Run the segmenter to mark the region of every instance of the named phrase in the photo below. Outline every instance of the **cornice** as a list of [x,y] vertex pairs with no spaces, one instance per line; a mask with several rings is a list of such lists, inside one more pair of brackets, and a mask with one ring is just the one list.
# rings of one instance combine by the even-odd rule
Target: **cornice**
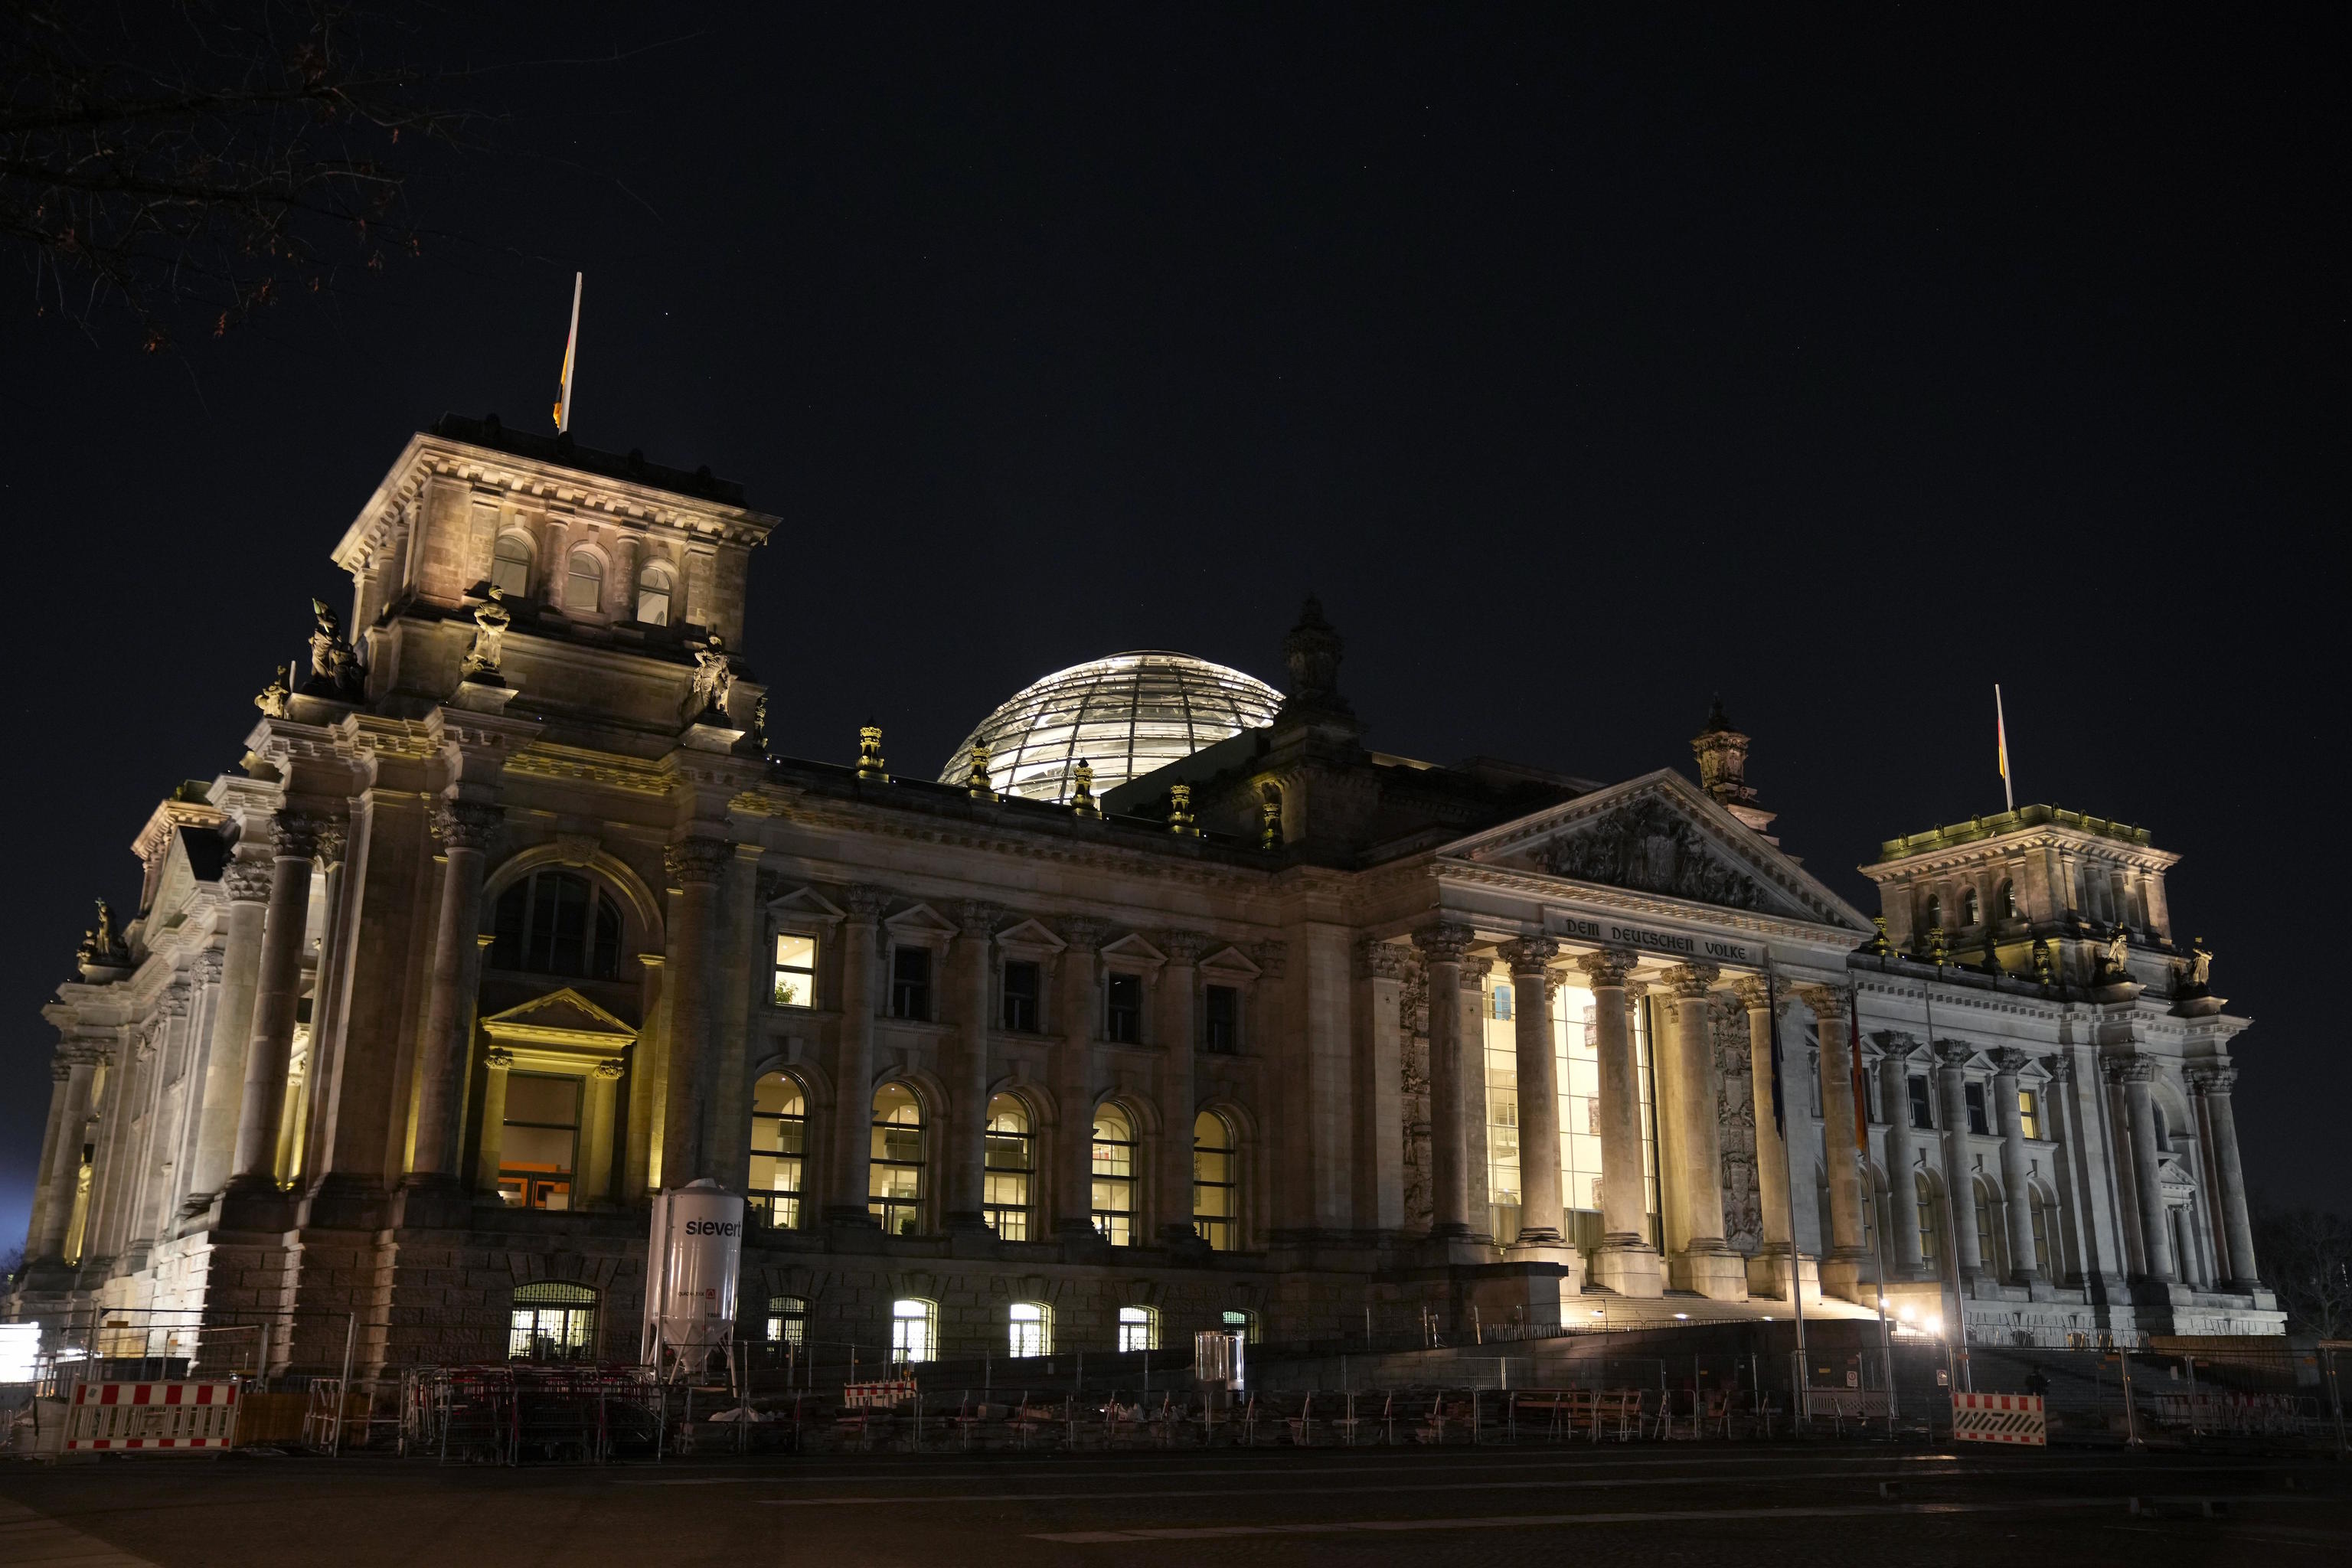
[[1843,951],[1852,945],[1855,933],[1845,927],[1745,911],[1513,868],[1440,856],[1432,868],[1440,882],[1472,885],[1527,895],[1556,906],[1579,905],[1815,944]]
[[668,795],[673,786],[673,775],[661,765],[614,753],[536,740],[505,758],[504,771],[509,773],[558,780],[591,783],[656,798]]
[[[1056,837],[1025,834],[1015,828],[990,828],[929,817],[901,819],[894,815],[867,816],[827,804],[803,802],[783,814],[797,826],[885,837],[1054,863],[1084,866],[1104,871],[1238,893],[1263,891],[1267,884],[1266,874],[1187,860],[1163,859],[1099,842],[1075,842]],[[832,858],[801,852],[801,858]]]

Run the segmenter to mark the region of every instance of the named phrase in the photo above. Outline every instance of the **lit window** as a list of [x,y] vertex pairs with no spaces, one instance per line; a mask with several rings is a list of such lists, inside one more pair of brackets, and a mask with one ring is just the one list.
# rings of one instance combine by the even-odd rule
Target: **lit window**
[[914,1235],[919,1230],[924,1176],[924,1131],[920,1102],[905,1085],[886,1083],[874,1096],[871,1130],[869,1209],[887,1235]]
[[672,580],[667,569],[657,564],[647,564],[638,575],[635,619],[643,625],[660,626],[668,625],[672,593]]
[[568,562],[563,606],[567,613],[593,613],[602,606],[603,565],[596,554],[585,550],[576,550],[571,553]]
[[2017,1112],[2021,1134],[2028,1140],[2042,1137],[2039,1122],[2037,1097],[2033,1090],[2021,1089],[2017,1095]]
[[1118,1349],[1122,1352],[1157,1350],[1158,1331],[1157,1313],[1149,1307],[1129,1306],[1118,1309]]
[[891,1009],[893,1018],[927,1022],[931,1018],[931,990],[932,955],[929,949],[919,947],[901,947],[895,950],[893,957]]
[[755,1083],[747,1204],[753,1212],[763,1214],[770,1228],[794,1229],[801,1226],[801,1194],[805,1139],[805,1099],[798,1082],[780,1073],[767,1073]]
[[500,536],[496,545],[489,583],[509,599],[527,596],[534,552],[531,542],[524,535],[510,533]]
[[1234,1140],[1228,1121],[1217,1113],[1205,1111],[1197,1116],[1194,1131],[1193,1180],[1193,1222],[1196,1234],[1214,1250],[1228,1251],[1235,1248],[1239,1218]]
[[1204,988],[1205,1007],[1204,1050],[1215,1054],[1235,1054],[1238,1050],[1240,1026],[1240,993],[1236,987],[1213,984]]
[[1918,1130],[1933,1130],[1933,1104],[1928,1081],[1925,1075],[1910,1075],[1907,1080],[1907,1089],[1912,1127]]
[[776,938],[772,987],[773,1005],[782,1007],[814,1007],[816,942],[814,937],[792,933],[779,933]]
[[900,1299],[892,1303],[891,1349],[894,1364],[927,1363],[936,1359],[936,1308],[930,1301],[914,1299]]
[[998,1095],[991,1099],[985,1139],[983,1205],[987,1223],[1003,1241],[1029,1240],[1029,1206],[1034,1152],[1030,1118],[1025,1104],[1014,1095]]
[[1225,1310],[1221,1316],[1221,1323],[1226,1330],[1242,1330],[1245,1343],[1255,1343],[1257,1339],[1257,1321],[1255,1313],[1242,1310]]
[[1009,1354],[1015,1358],[1045,1356],[1051,1353],[1051,1308],[1040,1303],[1016,1302],[1009,1308]]
[[1113,1245],[1127,1246],[1134,1243],[1135,1148],[1132,1122],[1120,1106],[1106,1103],[1097,1111],[1092,1129],[1091,1161],[1091,1209],[1094,1226]]
[[1490,993],[1491,1003],[1489,1016],[1499,1021],[1507,1021],[1513,1018],[1513,994],[1511,986],[1507,984],[1496,984]]
[[1106,988],[1106,1037],[1111,1043],[1139,1044],[1141,1034],[1142,1001],[1142,981],[1139,975],[1129,973],[1113,973],[1108,977]]
[[1003,1027],[1009,1031],[1033,1033],[1040,1029],[1042,975],[1039,964],[1031,961],[1010,960],[1004,963],[1003,973]]
[[511,1206],[560,1210],[571,1209],[579,1131],[580,1079],[509,1071],[499,1151],[499,1184],[501,1199]]
[[775,1296],[769,1299],[765,1327],[765,1339],[772,1344],[801,1346],[805,1344],[806,1317],[805,1299],[793,1296]]
[[1987,1134],[1990,1131],[1984,1086],[1977,1081],[1964,1084],[1964,1098],[1969,1131],[1977,1134]]
[[596,1291],[584,1286],[544,1281],[517,1286],[511,1299],[509,1357],[541,1361],[592,1360],[595,1350],[594,1324]]
[[541,870],[513,884],[501,892],[494,911],[488,965],[491,970],[604,980],[617,978],[624,922],[618,904],[583,877],[567,871]]

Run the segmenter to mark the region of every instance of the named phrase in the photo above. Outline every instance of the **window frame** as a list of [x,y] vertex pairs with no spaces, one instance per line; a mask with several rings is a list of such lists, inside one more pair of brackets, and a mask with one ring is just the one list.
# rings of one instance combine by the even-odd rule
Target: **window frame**
[[2042,1141],[2041,1100],[2037,1090],[2021,1084],[2017,1090],[2017,1104],[2014,1109],[2021,1136],[2030,1141]]
[[1963,1083],[1963,1098],[1968,1132],[1976,1136],[1989,1136],[1993,1131],[1988,1094],[1984,1084],[1980,1080],[1970,1079]]
[[768,1300],[764,1323],[765,1334],[764,1342],[773,1345],[789,1345],[797,1350],[805,1349],[808,1313],[806,1298],[791,1295],[772,1295]]
[[[636,574],[631,616],[638,625],[667,627],[677,623],[677,576],[665,559],[656,558],[642,563]],[[647,596],[656,592],[662,597],[662,617],[658,620],[647,620],[645,615]],[[646,579],[655,577],[661,579],[661,586],[649,590]]]
[[[802,1229],[806,1187],[808,1152],[807,1135],[809,1093],[807,1086],[795,1075],[778,1068],[759,1075],[754,1083],[751,1099],[751,1138],[746,1184],[747,1207],[764,1215],[764,1228],[784,1230]],[[799,1115],[759,1110],[760,1087],[772,1078],[786,1085],[801,1108]],[[775,1161],[779,1176],[789,1163],[794,1183],[791,1187],[759,1188],[753,1185],[749,1173],[761,1158]],[[763,1121],[776,1122],[778,1149],[771,1151],[760,1148],[760,1124]],[[796,1139],[797,1148],[787,1150],[782,1145]]]
[[[1231,1252],[1242,1250],[1244,1231],[1241,1138],[1232,1119],[1213,1108],[1196,1112],[1192,1132],[1193,1149],[1191,1215],[1194,1234],[1213,1251]],[[1222,1155],[1225,1162],[1225,1179],[1222,1182],[1203,1180],[1201,1163],[1203,1150],[1200,1136],[1202,1123],[1213,1121],[1223,1131],[1225,1145],[1206,1150],[1212,1155]],[[1225,1193],[1226,1214],[1220,1215],[1202,1213],[1201,1195],[1204,1188]],[[1215,1234],[1221,1227],[1224,1234],[1222,1242]]]
[[[929,1024],[935,1021],[935,995],[939,967],[937,952],[927,943],[902,942],[893,943],[890,964],[890,1017],[896,1021]],[[919,953],[923,973],[919,981],[909,979],[901,973],[902,962]]]
[[[520,601],[528,598],[536,574],[537,547],[535,540],[525,531],[509,530],[499,533],[494,542],[487,584],[498,588],[502,598]],[[503,563],[520,567],[520,585],[510,586],[501,580],[499,568]],[[518,555],[509,555],[502,552],[510,542],[519,545],[521,552]]]
[[1008,1356],[1014,1360],[1047,1357],[1053,1355],[1054,1311],[1050,1303],[1032,1300],[1020,1300],[1008,1305]]
[[[483,967],[492,973],[605,983],[619,982],[623,959],[629,947],[629,918],[623,901],[597,877],[570,866],[543,863],[525,870],[485,900],[491,944],[482,958]],[[542,883],[550,888],[577,883],[585,892],[579,942],[581,966],[575,970],[557,966],[559,935],[553,925],[560,919],[561,899],[555,902],[559,914],[548,917],[544,955],[538,952]],[[509,900],[520,898],[516,928],[511,933],[506,929]],[[547,967],[530,966],[541,955],[547,959]],[[605,938],[609,920],[610,943]]]
[[[983,1136],[983,1220],[1002,1241],[1031,1241],[1035,1193],[1036,1149],[1035,1114],[1028,1102],[1017,1095],[1002,1093],[991,1097]],[[1023,1117],[1023,1127],[1017,1131],[998,1129],[1000,1105],[1011,1106]],[[1022,1163],[1018,1165],[998,1163],[1000,1153],[1016,1142]],[[1000,1192],[1017,1186],[1017,1201],[999,1196]]]
[[[1241,985],[1214,981],[1203,984],[1202,1014],[1202,1049],[1205,1054],[1233,1056],[1241,1055],[1243,1033],[1243,991]],[[1221,1045],[1217,999],[1221,996],[1230,999],[1230,1017],[1222,1021],[1224,1028],[1224,1039]]]
[[[574,1208],[583,1174],[582,1144],[587,1133],[587,1085],[581,1074],[536,1068],[510,1068],[500,1118],[498,1186],[500,1202],[509,1207],[551,1212],[570,1212]],[[518,1120],[509,1112],[517,1081],[550,1080],[570,1085],[572,1094],[571,1124]],[[509,1155],[513,1146],[507,1133],[513,1129],[543,1131],[568,1131],[572,1138],[567,1163],[554,1171],[542,1171],[535,1165],[509,1164]],[[561,1187],[565,1201],[559,1206],[541,1201],[547,1190]],[[509,1198],[509,1187],[520,1185],[523,1196],[519,1203]]]
[[[867,1167],[867,1213],[877,1221],[886,1236],[905,1237],[924,1234],[925,1207],[930,1196],[929,1177],[930,1123],[928,1106],[919,1089],[903,1079],[892,1079],[877,1086],[869,1101],[869,1136]],[[913,1192],[905,1197],[874,1191],[877,1170],[913,1170]],[[885,1121],[877,1112],[883,1095],[895,1089],[904,1093],[915,1110],[916,1121]],[[877,1151],[889,1148],[887,1129],[910,1127],[914,1129],[916,1154],[913,1159],[895,1158]]]
[[[599,550],[583,542],[568,545],[564,556],[562,591],[558,603],[565,616],[601,616],[604,613],[604,590],[609,574],[609,565]],[[583,606],[573,605],[573,584],[584,577],[592,579],[596,585],[593,604]],[[583,560],[593,567],[593,572],[583,574],[577,568]]]
[[[598,1318],[602,1301],[599,1292],[591,1287],[568,1281],[537,1280],[517,1285],[509,1296],[508,1359],[541,1362],[594,1361],[598,1351]],[[546,1355],[535,1354],[542,1314],[556,1312],[559,1330],[554,1342],[572,1353]],[[528,1334],[530,1341],[519,1354],[517,1349],[517,1336]],[[528,1326],[520,1321],[527,1315],[532,1320]]]
[[[890,1344],[892,1365],[919,1365],[936,1361],[939,1355],[938,1303],[924,1298],[898,1298],[891,1302],[891,1329]],[[909,1324],[920,1324],[919,1329],[909,1331]],[[918,1310],[908,1313],[908,1308]]]
[[[1007,955],[1001,961],[999,972],[1000,1026],[1008,1033],[1034,1034],[1043,1032],[1045,992],[1045,965],[1041,961],[1031,957]],[[1016,970],[1024,972],[1031,984],[1025,993],[1014,990],[1013,978]]]
[[1927,1075],[1923,1073],[1906,1074],[1906,1093],[1910,1120],[1909,1125],[1913,1131],[1935,1131],[1935,1106],[1932,1087]]
[[[1089,1218],[1098,1235],[1114,1247],[1139,1245],[1141,1142],[1134,1113],[1118,1100],[1105,1100],[1095,1108],[1089,1132]],[[1100,1131],[1107,1113],[1116,1115],[1126,1125],[1126,1138],[1104,1137]],[[1105,1151],[1126,1150],[1126,1172],[1105,1173]],[[1106,1193],[1125,1195],[1124,1208],[1108,1207],[1102,1200]]]
[[1160,1312],[1149,1305],[1127,1304],[1118,1308],[1115,1322],[1116,1348],[1121,1353],[1149,1352],[1159,1350]]
[[[1139,969],[1114,968],[1106,973],[1103,987],[1103,1038],[1107,1043],[1121,1045],[1145,1045],[1146,1022],[1150,1010],[1147,977]],[[1133,1006],[1124,1006],[1117,999],[1123,987],[1133,987]]]
[[[772,931],[769,1005],[808,1011],[819,1007],[818,974],[824,953],[825,935],[817,930],[790,923],[777,925]],[[804,941],[810,944],[806,967],[785,964],[782,946],[786,940]],[[780,1000],[779,994],[787,974],[800,977],[805,982],[807,1000],[799,1002]]]

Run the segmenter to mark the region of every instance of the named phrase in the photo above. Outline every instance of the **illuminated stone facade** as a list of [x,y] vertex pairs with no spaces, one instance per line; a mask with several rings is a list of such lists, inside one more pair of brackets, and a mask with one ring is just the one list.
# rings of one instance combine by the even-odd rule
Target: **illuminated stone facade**
[[[455,418],[414,439],[333,552],[354,583],[351,638],[322,606],[309,673],[263,692],[244,771],[176,790],[134,842],[147,874],[135,920],[96,933],[47,1014],[60,1037],[17,1317],[121,1323],[108,1349],[184,1354],[202,1326],[272,1320],[278,1366],[332,1366],[353,1318],[363,1368],[549,1352],[635,1358],[649,1192],[704,1176],[751,1194],[746,1330],[929,1355],[1160,1341],[1244,1313],[1276,1342],[1421,1321],[1577,1321],[1596,1301],[1784,1304],[1791,1273],[1847,1301],[1887,1293],[1916,1321],[1958,1310],[1985,1338],[2278,1330],[2249,1245],[2230,1101],[2231,1018],[2168,922],[2161,855],[2139,831],[2042,809],[1895,843],[1866,871],[1885,894],[1886,934],[1781,852],[1744,777],[1747,741],[1717,712],[1696,744],[1700,784],[1668,768],[1610,784],[1486,761],[1440,768],[1370,752],[1339,684],[1340,640],[1312,605],[1283,646],[1289,689],[1270,720],[1105,793],[1055,802],[892,773],[877,733],[829,762],[769,757],[763,724],[793,729],[740,653],[751,554],[775,525],[725,483]],[[1786,1137],[1772,1110],[1776,1011]]]

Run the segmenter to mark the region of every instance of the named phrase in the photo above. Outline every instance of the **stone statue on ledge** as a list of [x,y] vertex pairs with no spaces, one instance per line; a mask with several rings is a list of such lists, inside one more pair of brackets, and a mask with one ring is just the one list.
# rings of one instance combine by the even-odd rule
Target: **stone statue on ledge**
[[253,699],[255,704],[266,717],[283,718],[288,716],[287,698],[291,694],[287,681],[292,671],[290,666],[274,667],[272,682]]
[[698,722],[702,715],[716,714],[722,724],[726,721],[727,704],[733,679],[730,661],[724,648],[723,638],[715,632],[710,635],[705,647],[695,654],[698,666],[693,683],[694,707]]
[[486,601],[475,609],[474,617],[477,628],[463,662],[463,679],[488,684],[505,684],[499,675],[503,639],[513,616],[502,603],[503,590],[492,585]]
[[351,645],[342,637],[338,616],[322,601],[314,597],[311,602],[314,616],[314,631],[310,640],[312,673],[301,689],[305,695],[324,697],[341,701],[356,701],[363,695],[364,673]]

